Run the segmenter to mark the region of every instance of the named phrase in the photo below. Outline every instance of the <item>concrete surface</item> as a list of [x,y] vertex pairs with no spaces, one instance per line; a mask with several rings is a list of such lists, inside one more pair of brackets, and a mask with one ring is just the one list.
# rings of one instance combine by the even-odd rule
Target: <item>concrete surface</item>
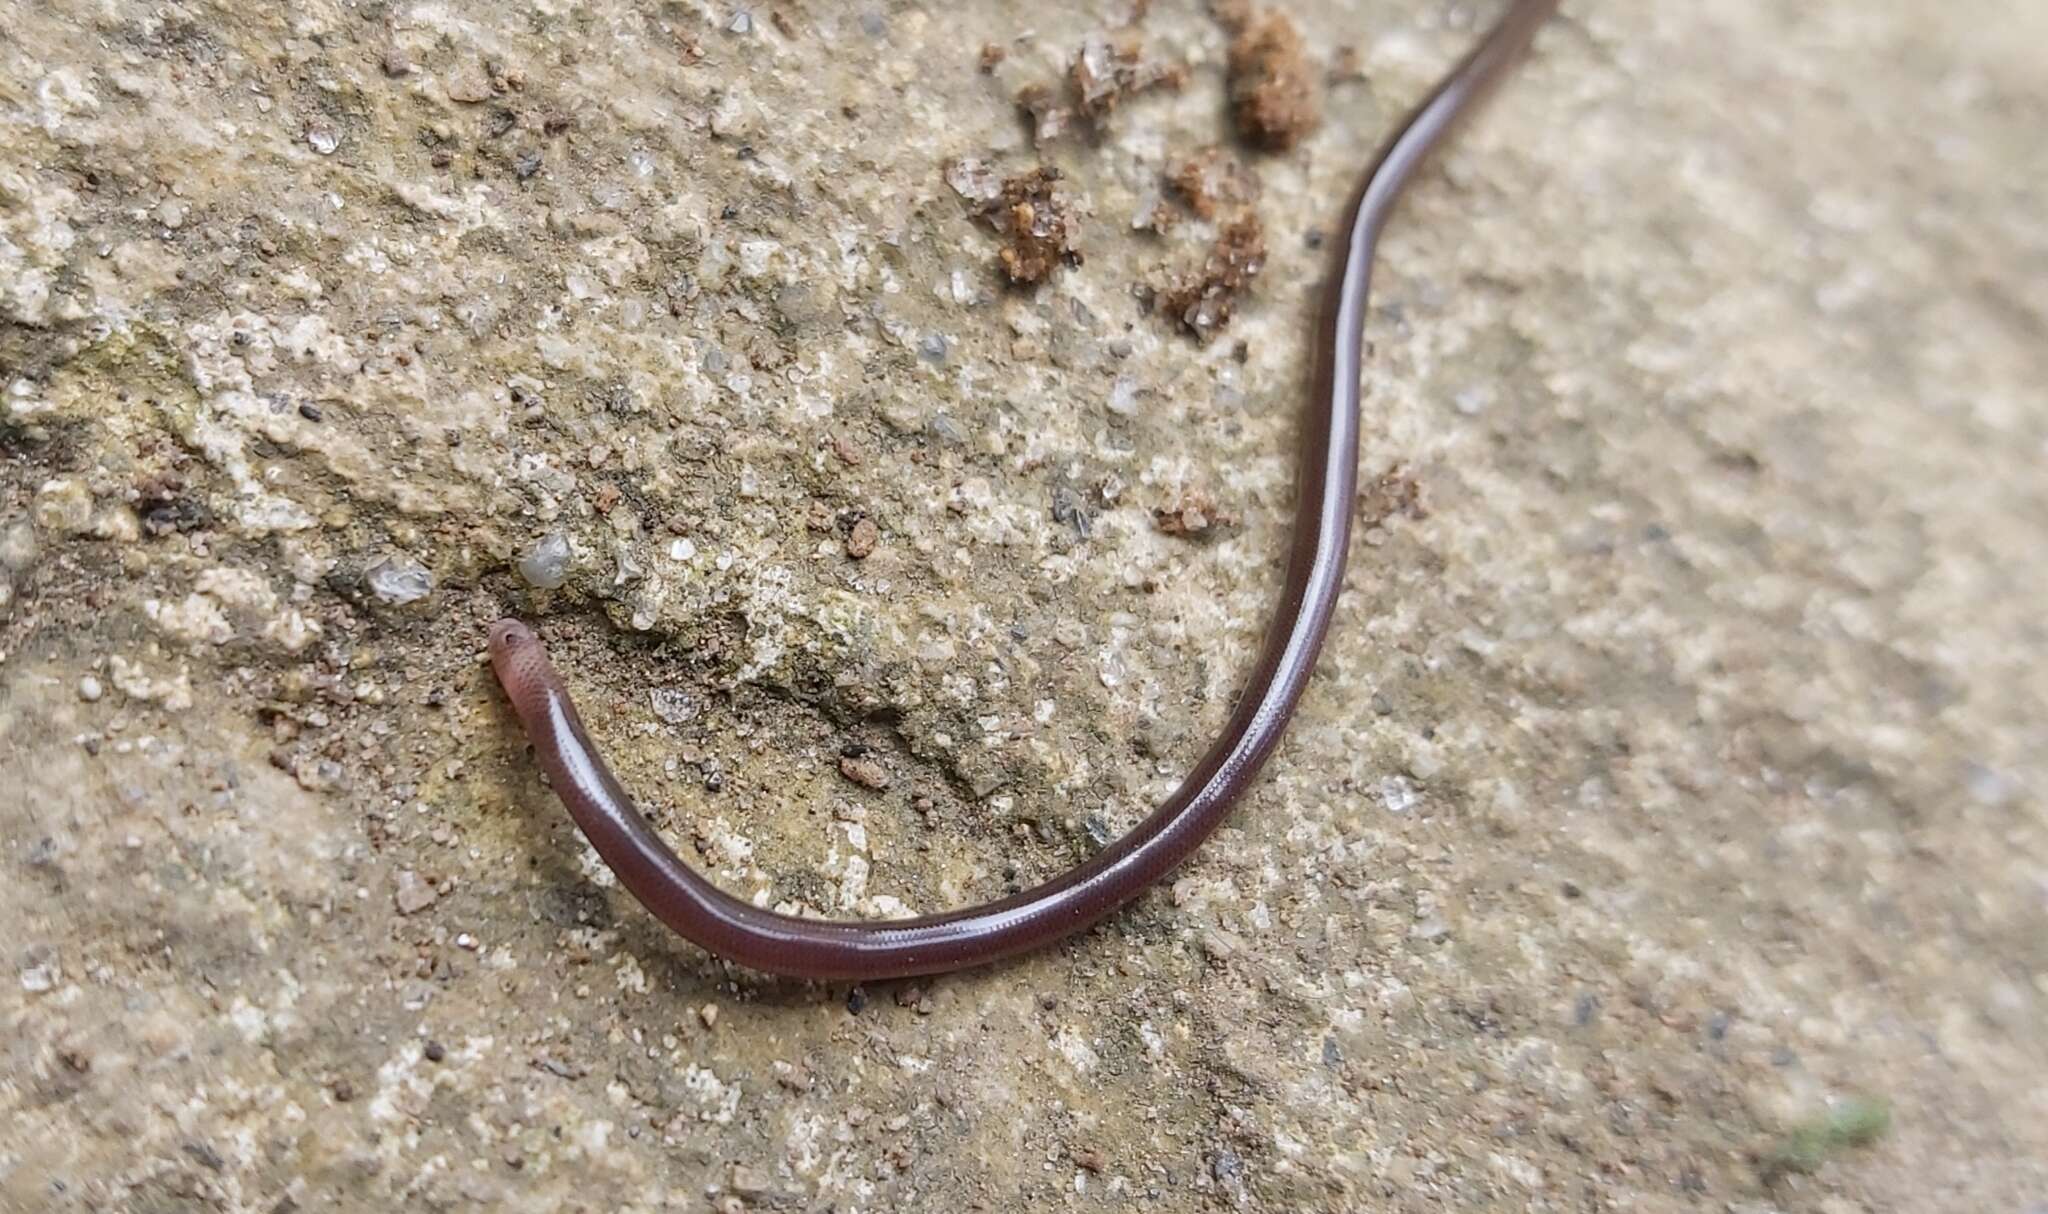
[[[1270,260],[1223,337],[1199,346],[1144,310],[1138,294],[1198,260],[1209,226],[1132,232],[1164,169],[1226,138],[1222,27],[1190,0],[1161,0],[1134,35],[1190,75],[1043,149],[1080,214],[1084,263],[1018,294],[942,168],[963,155],[1018,173],[1038,162],[1009,98],[1130,17],[1129,4],[835,4],[0,1],[0,924],[14,969],[0,989],[0,1207],[10,1210],[1971,1210],[2039,1214],[2048,1198],[2048,667],[2042,663],[2048,532],[2048,8],[1992,3],[1569,3],[1526,70],[1417,193],[1384,252],[1364,470],[1380,477],[1331,647],[1271,775],[1181,878],[1083,939],[990,972],[849,991],[735,973],[665,934],[605,879],[534,772],[479,657],[488,620],[518,610],[563,656],[624,775],[684,850],[744,894],[811,912],[892,914],[981,898],[1059,870],[1144,813],[1216,729],[1265,621],[1285,530],[1319,232],[1387,125],[1468,42],[1491,6],[1380,0],[1290,6],[1316,54],[1357,51],[1297,150],[1253,157]],[[556,590],[517,572],[541,541],[569,547]],[[1227,523],[1177,536],[1154,519],[1189,506]],[[880,790],[842,775],[843,757],[880,766]]]

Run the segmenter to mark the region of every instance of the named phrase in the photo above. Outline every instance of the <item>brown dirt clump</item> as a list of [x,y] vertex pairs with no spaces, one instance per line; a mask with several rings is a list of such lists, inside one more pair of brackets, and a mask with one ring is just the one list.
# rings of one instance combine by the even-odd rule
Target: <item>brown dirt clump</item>
[[1032,284],[1044,280],[1059,264],[1078,265],[1082,257],[1076,244],[1078,222],[1073,210],[1054,188],[1060,176],[1057,170],[1043,167],[1004,180],[1000,206],[991,215],[1010,240],[998,254],[1005,272],[1014,284]]
[[[1188,76],[1187,67],[1146,57],[1135,40],[1113,41],[1098,32],[1086,36],[1065,77],[1065,89],[1043,82],[1028,85],[1017,92],[1015,102],[1031,121],[1034,142],[1042,146],[1065,135],[1078,119],[1098,134],[1124,98],[1159,88],[1180,89]],[[983,71],[991,68],[984,52]]]
[[974,204],[976,215],[1008,240],[998,255],[1005,274],[1013,284],[1028,285],[1043,281],[1058,265],[1079,265],[1083,259],[1077,245],[1078,213],[1056,187],[1062,176],[1057,168],[1041,167],[997,181],[993,168],[977,158],[959,158],[946,164],[946,181],[960,196]]
[[1364,526],[1372,527],[1398,515],[1417,521],[1429,518],[1430,512],[1423,498],[1422,486],[1405,464],[1395,464],[1385,472],[1362,487],[1359,496],[1359,517]]
[[1200,538],[1219,528],[1233,527],[1240,521],[1235,514],[1221,508],[1207,491],[1191,488],[1182,492],[1176,502],[1169,506],[1155,507],[1153,511],[1155,525],[1162,534],[1181,537]]
[[1263,228],[1256,214],[1248,210],[1224,225],[1198,273],[1180,276],[1157,300],[1166,315],[1199,340],[1207,341],[1228,324],[1238,300],[1263,268],[1267,252]]
[[1199,219],[1209,220],[1215,219],[1224,205],[1247,205],[1259,196],[1259,178],[1234,157],[1215,147],[1210,147],[1180,163],[1167,176],[1167,189]]
[[1320,104],[1316,80],[1299,30],[1284,12],[1270,10],[1244,19],[1228,52],[1229,97],[1239,132],[1251,145],[1275,151],[1291,148],[1320,121]]
[[1125,97],[1158,88],[1178,89],[1184,85],[1188,74],[1185,66],[1146,59],[1135,42],[1112,43],[1101,35],[1090,35],[1076,56],[1067,76],[1077,112],[1098,126]]
[[1066,133],[1074,118],[1074,111],[1053,86],[1043,83],[1036,83],[1020,89],[1015,98],[1016,104],[1031,122],[1033,142],[1041,146],[1056,140]]

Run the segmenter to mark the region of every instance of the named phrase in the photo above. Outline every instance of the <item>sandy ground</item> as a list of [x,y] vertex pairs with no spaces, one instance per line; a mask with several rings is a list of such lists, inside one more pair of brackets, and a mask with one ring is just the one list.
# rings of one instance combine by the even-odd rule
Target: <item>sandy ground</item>
[[[1417,191],[1384,251],[1368,379],[1365,518],[1332,642],[1286,746],[1231,823],[1171,885],[1061,948],[986,972],[853,990],[738,973],[664,933],[608,880],[538,778],[480,657],[487,622],[516,610],[557,649],[624,776],[684,852],[741,894],[811,913],[889,915],[985,898],[1068,866],[1155,804],[1220,723],[1273,604],[1313,302],[1338,201],[1388,125],[1468,43],[1492,6],[1379,0],[1297,5],[1327,119],[1291,152],[1242,155],[1269,256],[1224,332],[1197,343],[1147,307],[1213,240],[1217,219],[1137,232],[1168,170],[1228,136],[1222,24],[1193,2],[1088,4],[302,3],[0,0],[0,1002],[0,1206],[10,1211],[570,1210],[2043,1210],[2048,1202],[2048,681],[2041,604],[2048,601],[2048,8],[2002,3],[1568,3],[1523,74]],[[1084,260],[1017,291],[944,166],[960,156],[1007,174],[1056,165]],[[1186,76],[1036,150],[1011,97],[1060,78],[1092,33],[1128,39]]]

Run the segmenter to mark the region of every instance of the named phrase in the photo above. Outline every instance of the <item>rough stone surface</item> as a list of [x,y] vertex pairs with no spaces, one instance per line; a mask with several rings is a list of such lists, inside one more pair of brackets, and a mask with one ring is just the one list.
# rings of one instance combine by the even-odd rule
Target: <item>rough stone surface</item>
[[[2047,8],[2003,3],[1569,4],[1532,63],[1411,199],[1379,270],[1363,469],[1428,503],[1363,518],[1350,589],[1290,740],[1226,830],[1173,882],[1072,943],[997,969],[878,990],[803,986],[732,971],[657,929],[590,857],[534,769],[480,658],[489,621],[515,610],[547,637],[625,779],[680,848],[739,894],[810,913],[890,915],[994,896],[1068,866],[1156,804],[1223,719],[1273,604],[1314,299],[1339,201],[1389,123],[1466,45],[1489,7],[1354,0],[1288,9],[1331,64],[1321,127],[1283,157],[1252,157],[1268,264],[1220,339],[1196,346],[1140,301],[1216,236],[1200,219],[1132,232],[1171,169],[1225,138],[1224,31],[1197,3],[1040,5],[540,3],[0,2],[0,919],[18,981],[0,984],[0,1208],[11,1210],[2026,1210],[2048,1193],[2048,678],[2040,604],[2048,601]],[[1017,292],[943,166],[968,157],[1010,176],[1038,163],[1011,98],[1062,73],[1093,34],[1190,68],[1184,89],[1128,97],[1101,131],[1048,144],[1086,259]],[[556,534],[574,551],[559,589],[534,588],[518,562]],[[1236,525],[1174,536],[1153,521],[1197,492]],[[1783,1144],[1855,1142],[1825,1117],[1888,1107],[1876,1142],[1787,1155]],[[839,773],[851,753],[892,777],[873,789]],[[854,524],[873,518],[887,540],[850,561]]]

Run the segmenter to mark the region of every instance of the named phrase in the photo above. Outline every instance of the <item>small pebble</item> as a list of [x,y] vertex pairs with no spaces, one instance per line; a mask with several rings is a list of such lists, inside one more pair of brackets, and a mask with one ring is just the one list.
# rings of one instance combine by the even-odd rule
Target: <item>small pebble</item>
[[398,875],[394,892],[394,904],[401,915],[413,915],[430,907],[436,902],[438,896],[433,886],[420,878],[413,870],[403,870]]
[[847,539],[845,549],[848,556],[856,560],[863,560],[872,554],[879,545],[880,535],[878,526],[870,518],[863,518],[855,523]]
[[379,559],[365,570],[365,579],[372,592],[378,599],[395,606],[403,606],[427,597],[434,589],[434,578],[430,571],[406,554],[393,554]]
[[333,154],[338,148],[340,141],[338,135],[329,128],[316,126],[308,130],[306,138],[309,145],[319,154],[324,156]]
[[180,200],[173,198],[164,200],[156,209],[156,217],[164,227],[174,230],[182,228],[188,213],[187,204]]
[[871,758],[846,756],[840,759],[839,768],[842,776],[854,784],[877,791],[887,788],[890,782],[889,773],[879,762]]
[[61,972],[55,960],[41,960],[24,966],[19,973],[21,987],[25,992],[37,994],[50,991],[57,985]]
[[560,532],[550,532],[540,538],[518,562],[518,568],[522,577],[535,588],[551,590],[560,588],[567,580],[572,553],[568,537]]
[[706,1028],[714,1028],[719,1016],[719,1009],[717,1005],[712,1003],[707,1003],[698,1009],[698,1016]]
[[395,79],[405,77],[413,71],[413,64],[403,51],[394,48],[386,52],[381,61],[381,69],[386,76]]
[[650,691],[649,696],[652,709],[657,717],[668,724],[675,725],[687,723],[698,715],[699,708],[695,698],[688,692],[678,688],[658,688]]
[[308,791],[319,792],[330,791],[342,786],[347,773],[338,761],[322,758],[315,760],[289,761],[285,769],[290,771],[296,783]]
[[447,74],[443,82],[445,91],[450,100],[460,104],[476,104],[493,97],[494,91],[488,79],[480,68],[473,65],[464,65]]
[[1378,790],[1381,801],[1386,810],[1395,814],[1405,814],[1421,802],[1421,795],[1409,780],[1399,775],[1391,775],[1381,779]]
[[78,686],[78,694],[83,701],[90,702],[98,702],[103,696],[103,686],[95,676],[87,675],[80,680]]
[[444,1060],[446,1055],[445,1047],[439,1041],[429,1040],[425,1045],[423,1051],[424,1056],[428,1061],[438,1063]]

